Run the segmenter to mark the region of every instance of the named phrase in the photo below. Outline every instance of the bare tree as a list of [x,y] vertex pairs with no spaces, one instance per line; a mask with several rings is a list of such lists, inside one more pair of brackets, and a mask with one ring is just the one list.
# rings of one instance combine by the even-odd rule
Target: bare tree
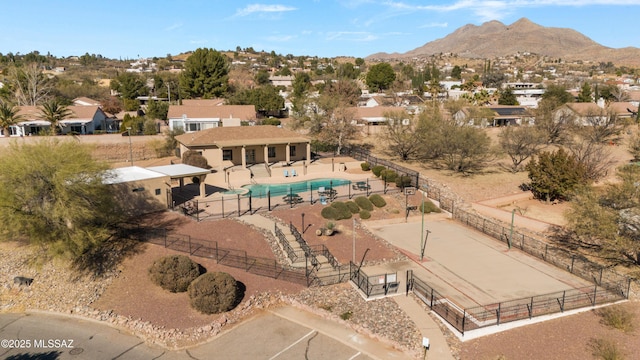
[[579,137],[568,144],[568,149],[578,162],[584,166],[586,179],[593,181],[597,181],[603,178],[607,175],[609,170],[615,163],[610,149],[602,144],[591,141],[588,139]]
[[544,146],[544,135],[539,132],[536,128],[530,127],[521,127],[507,126],[499,135],[499,144],[502,149],[510,158],[512,162],[510,169],[514,173],[518,172],[523,162],[539,152]]
[[570,131],[575,125],[575,116],[572,112],[566,111],[556,111],[562,104],[558,101],[552,98],[547,99],[543,99],[539,104],[538,108],[534,111],[536,128],[540,130],[546,137],[546,142],[549,144],[562,144],[568,140]]
[[344,106],[337,106],[331,114],[331,115],[325,118],[325,122],[319,134],[319,138],[324,142],[328,144],[334,145],[336,149],[336,153],[340,154],[341,149],[351,141],[356,138],[358,134],[358,130],[353,122],[355,116],[354,111]]
[[9,73],[10,84],[14,91],[15,103],[19,106],[36,106],[47,100],[53,87],[51,82],[42,72],[38,63],[31,63],[20,67],[11,67]]
[[418,130],[417,121],[405,112],[401,111],[384,113],[388,121],[380,137],[386,146],[388,153],[392,156],[397,156],[404,160],[414,159],[419,155],[421,146],[423,139],[420,132]]
[[590,112],[583,117],[583,123],[579,133],[589,141],[599,143],[615,142],[620,139],[620,135],[626,126],[624,122],[619,120],[618,116],[614,112],[602,110],[598,112]]

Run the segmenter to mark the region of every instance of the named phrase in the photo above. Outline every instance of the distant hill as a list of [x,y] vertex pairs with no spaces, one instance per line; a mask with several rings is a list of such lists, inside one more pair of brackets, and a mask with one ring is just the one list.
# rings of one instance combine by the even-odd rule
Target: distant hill
[[427,57],[435,54],[446,53],[452,53],[464,58],[493,58],[527,52],[567,60],[586,60],[596,62],[612,62],[619,65],[640,65],[640,49],[633,47],[618,49],[609,48],[601,45],[573,29],[545,27],[534,23],[524,17],[510,25],[505,25],[498,21],[491,21],[478,26],[469,24],[462,27],[445,37],[431,42],[403,54],[393,53],[379,53],[368,56],[367,59],[383,59],[417,57]]

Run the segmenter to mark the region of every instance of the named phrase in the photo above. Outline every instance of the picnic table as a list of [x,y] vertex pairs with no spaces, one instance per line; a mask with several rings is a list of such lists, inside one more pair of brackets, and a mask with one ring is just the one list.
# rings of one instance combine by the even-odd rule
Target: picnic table
[[354,184],[353,187],[354,190],[368,190],[371,188],[370,185],[363,181],[359,181]]
[[283,197],[283,202],[287,203],[288,204],[296,204],[301,203],[303,202],[303,198],[297,194],[295,193],[291,194],[288,194]]

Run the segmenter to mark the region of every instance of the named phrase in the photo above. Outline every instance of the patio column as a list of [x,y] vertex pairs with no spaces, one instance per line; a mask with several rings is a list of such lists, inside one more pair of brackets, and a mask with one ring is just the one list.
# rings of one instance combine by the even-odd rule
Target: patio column
[[307,143],[306,146],[306,162],[308,166],[311,162],[311,147],[310,143]]
[[243,145],[241,149],[241,159],[242,169],[246,169],[246,147]]
[[288,143],[286,144],[285,155],[285,160],[288,165],[290,162],[290,143]]
[[205,179],[206,175],[201,175],[198,177],[200,181],[199,186],[199,198],[204,199],[204,198],[206,194],[205,185]]
[[268,144],[265,144],[263,150],[264,159],[266,166],[269,166],[268,149]]

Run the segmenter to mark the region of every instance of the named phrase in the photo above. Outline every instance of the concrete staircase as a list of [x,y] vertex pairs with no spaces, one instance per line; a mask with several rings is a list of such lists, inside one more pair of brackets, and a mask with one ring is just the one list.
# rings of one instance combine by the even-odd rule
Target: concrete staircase
[[253,175],[253,179],[268,178],[270,178],[270,175],[266,168],[264,164],[260,163],[259,164],[255,164],[248,167],[251,172]]

